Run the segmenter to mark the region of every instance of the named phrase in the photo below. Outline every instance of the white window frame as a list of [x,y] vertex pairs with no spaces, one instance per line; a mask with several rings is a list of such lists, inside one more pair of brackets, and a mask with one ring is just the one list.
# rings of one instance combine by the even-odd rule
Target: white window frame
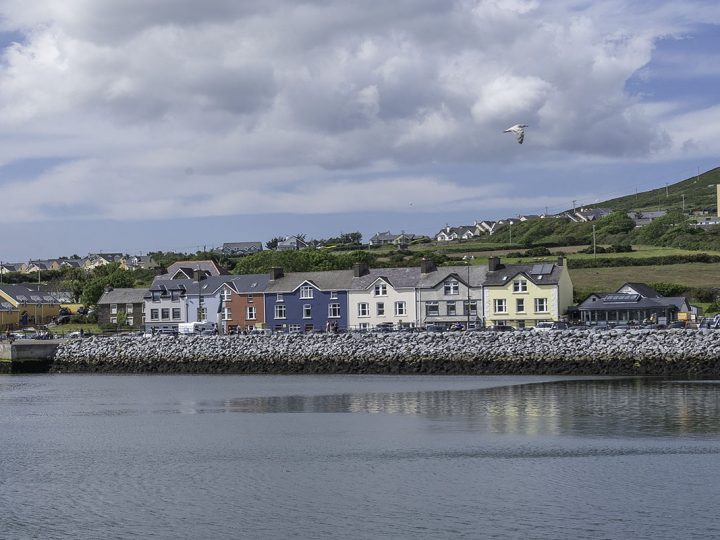
[[384,317],[385,315],[385,303],[383,302],[376,302],[376,316],[380,317]]
[[370,312],[369,303],[366,302],[362,302],[357,304],[358,310],[358,317],[370,317]]
[[513,292],[516,293],[524,293],[528,291],[528,289],[527,280],[522,279],[518,279],[513,281]]
[[112,303],[111,305],[110,303],[110,313],[114,315],[115,313],[116,315],[118,311],[116,303]]
[[394,304],[394,310],[395,316],[399,317],[402,316],[406,316],[407,314],[407,306],[405,301],[396,301]]
[[507,300],[505,299],[494,299],[493,302],[494,313],[507,313]]
[[338,299],[338,292],[336,291],[330,291],[330,298],[331,300],[335,300]]
[[133,326],[134,324],[134,317],[130,316],[131,317],[127,317],[126,322],[127,325],[129,326]]
[[126,314],[132,314],[134,310],[134,307],[132,303],[128,303],[125,307]]
[[340,304],[338,303],[332,303],[328,305],[328,318],[339,318],[341,317]]
[[517,298],[516,301],[516,312],[519,313],[525,313],[525,299],[523,298]]
[[232,314],[230,308],[226,308],[223,308],[222,316],[222,320],[226,321],[231,320],[232,316]]
[[[547,298],[535,298],[534,301],[535,312],[538,313],[546,313],[549,311],[548,300]],[[545,309],[541,309],[541,303],[543,304],[544,308]]]
[[229,289],[225,288],[222,293],[222,299],[224,302],[228,302],[231,298],[231,292]]
[[[283,304],[276,304],[274,307],[274,319],[281,319],[283,320],[287,318],[287,309],[285,305]],[[282,315],[279,314],[282,312]]]
[[155,321],[159,320],[160,313],[158,308],[152,308],[150,311],[150,319],[151,321]]
[[277,293],[276,297],[276,301],[277,303],[284,302],[284,297],[282,293]]
[[387,296],[387,284],[383,282],[379,283],[376,283],[374,289],[374,296],[384,297]]
[[[439,302],[437,301],[429,301],[425,302],[425,315],[426,317],[430,317],[439,316]],[[433,313],[430,313],[430,309],[431,307],[435,309],[432,309]]]
[[255,306],[246,306],[246,319],[249,320],[256,320],[257,314],[257,310]]
[[171,314],[172,320],[181,320],[182,316],[181,309],[179,308],[172,308],[171,310]]
[[459,295],[460,291],[459,290],[459,282],[456,280],[449,280],[444,283],[444,295]]
[[303,319],[312,319],[312,305],[310,304],[304,304],[302,310],[303,308]]
[[312,299],[314,298],[313,293],[314,289],[312,286],[308,285],[303,285],[300,290],[300,299]]
[[[455,301],[446,301],[446,315],[449,316],[453,316],[457,315],[457,306]],[[451,312],[452,309],[452,314]]]

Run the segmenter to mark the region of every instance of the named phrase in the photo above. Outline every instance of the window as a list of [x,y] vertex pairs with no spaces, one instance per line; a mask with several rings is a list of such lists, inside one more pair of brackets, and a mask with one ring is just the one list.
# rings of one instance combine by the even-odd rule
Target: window
[[406,316],[407,312],[406,311],[406,302],[402,301],[399,301],[395,302],[395,316]]
[[174,303],[175,302],[179,301],[180,295],[180,291],[171,291],[171,299]]
[[288,328],[289,332],[293,333],[297,333],[301,332],[301,325],[299,324],[290,324]]
[[429,301],[425,303],[425,312],[426,316],[438,316],[439,314],[439,303],[436,301]]
[[497,313],[505,313],[507,312],[507,308],[506,301],[505,299],[495,299],[494,302],[494,312]]
[[155,302],[159,302],[161,298],[161,292],[159,291],[153,291],[152,294],[152,301]]
[[251,320],[257,319],[256,318],[256,307],[254,306],[247,306],[246,313],[246,319]]
[[254,295],[251,293],[247,295],[247,302],[250,303],[254,303]]
[[276,303],[274,311],[274,318],[277,319],[285,319],[286,317],[286,306],[283,304],[277,305]]
[[384,304],[383,302],[380,302],[376,303],[376,310],[377,316],[384,316],[385,314]]
[[110,319],[110,323],[113,324],[117,324],[117,317],[115,316],[111,316]]
[[226,321],[231,320],[232,316],[230,308],[224,308],[222,314],[222,320]]
[[330,294],[330,299],[338,299],[338,295],[337,291],[331,291]]
[[527,292],[527,282],[528,281],[520,279],[522,280],[517,280],[513,281],[513,292]]
[[277,293],[276,300],[276,302],[284,302],[284,299],[283,294],[279,293]]
[[303,307],[303,317],[304,319],[308,319],[312,318],[312,309],[310,304],[304,304]]
[[328,317],[331,318],[340,318],[340,304],[338,303],[333,303],[328,305]]
[[134,324],[134,318],[132,317],[127,317],[126,322],[128,326],[133,326]]
[[370,327],[369,323],[363,322],[364,323],[359,323],[359,329],[362,330],[368,330]]
[[111,304],[110,309],[110,313],[113,314],[117,314],[117,304]]
[[459,284],[456,280],[452,280],[444,283],[444,295],[459,295]]
[[477,302],[475,301],[464,301],[464,312],[466,315],[469,314],[475,316],[477,315]]
[[301,291],[300,298],[303,299],[312,299],[313,297],[313,287],[309,285],[305,285],[301,287]]
[[374,295],[377,296],[387,296],[387,285],[384,283],[377,283],[375,286],[374,291]]
[[456,315],[456,302],[454,301],[450,301],[446,302],[446,312],[448,316],[452,316]]
[[159,318],[159,310],[157,309],[151,309],[150,312],[150,319],[153,320],[158,320]]
[[535,301],[535,311],[538,312],[547,312],[548,310],[547,298],[536,298]]
[[202,321],[206,320],[207,315],[206,308],[205,308],[201,306],[197,309],[197,313],[198,321]]
[[132,314],[134,309],[134,308],[133,304],[126,304],[126,313],[128,314]]
[[369,304],[367,303],[359,303],[358,306],[358,316],[361,317],[369,317]]
[[222,300],[226,302],[230,300],[231,296],[231,294],[230,290],[226,289],[224,289],[222,293]]
[[173,320],[177,320],[181,319],[181,309],[179,308],[172,308],[172,318]]
[[519,314],[525,311],[525,303],[524,305],[525,300],[523,299],[516,299],[516,310]]
[[161,311],[161,319],[164,320],[169,320],[170,318],[170,309],[168,308],[162,308]]

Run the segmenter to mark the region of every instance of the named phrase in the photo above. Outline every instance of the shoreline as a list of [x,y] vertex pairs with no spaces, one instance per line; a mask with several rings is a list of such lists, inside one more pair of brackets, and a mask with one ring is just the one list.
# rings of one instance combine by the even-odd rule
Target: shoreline
[[49,373],[268,374],[378,374],[645,376],[720,378],[720,332],[635,330],[635,331],[582,331],[565,332],[528,332],[506,333],[482,332],[458,333],[368,333],[250,336],[178,336],[89,338],[61,343],[49,368]]

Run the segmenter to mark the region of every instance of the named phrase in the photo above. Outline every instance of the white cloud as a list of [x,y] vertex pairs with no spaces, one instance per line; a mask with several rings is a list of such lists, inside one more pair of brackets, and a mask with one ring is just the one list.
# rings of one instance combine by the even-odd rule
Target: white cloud
[[[404,193],[417,194],[413,207],[440,210],[468,204],[503,205],[516,188],[482,179],[483,167],[521,160],[546,168],[561,159],[572,161],[641,159],[659,160],[686,152],[701,156],[717,151],[718,121],[691,129],[703,113],[715,118],[715,108],[700,112],[673,104],[652,104],[627,92],[627,81],[652,60],[658,38],[689,32],[697,23],[720,21],[720,11],[712,2],[653,2],[653,8],[617,0],[602,3],[477,0],[399,0],[392,2],[301,1],[282,0],[199,3],[193,0],[67,0],[3,1],[2,29],[24,34],[24,39],[3,51],[0,75],[0,163],[33,158],[59,158],[64,164],[37,176],[4,186],[14,207],[0,219],[50,218],[64,208],[79,207],[88,215],[114,218],[276,212],[324,213],[328,208],[399,211]],[[476,167],[481,185],[416,171],[429,164]],[[517,122],[530,123],[526,144],[520,148],[500,131]],[[524,189],[537,192],[538,188],[528,183]]]

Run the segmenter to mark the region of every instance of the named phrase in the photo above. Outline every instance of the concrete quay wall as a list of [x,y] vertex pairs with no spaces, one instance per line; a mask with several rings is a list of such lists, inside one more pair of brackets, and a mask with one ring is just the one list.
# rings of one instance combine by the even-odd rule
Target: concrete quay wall
[[679,330],[582,331],[532,332],[382,333],[316,334],[304,335],[287,334],[238,336],[157,336],[153,337],[125,336],[69,340],[60,344],[50,370],[55,372],[156,373],[278,373],[488,374],[647,375],[687,377],[720,378],[720,332]]

